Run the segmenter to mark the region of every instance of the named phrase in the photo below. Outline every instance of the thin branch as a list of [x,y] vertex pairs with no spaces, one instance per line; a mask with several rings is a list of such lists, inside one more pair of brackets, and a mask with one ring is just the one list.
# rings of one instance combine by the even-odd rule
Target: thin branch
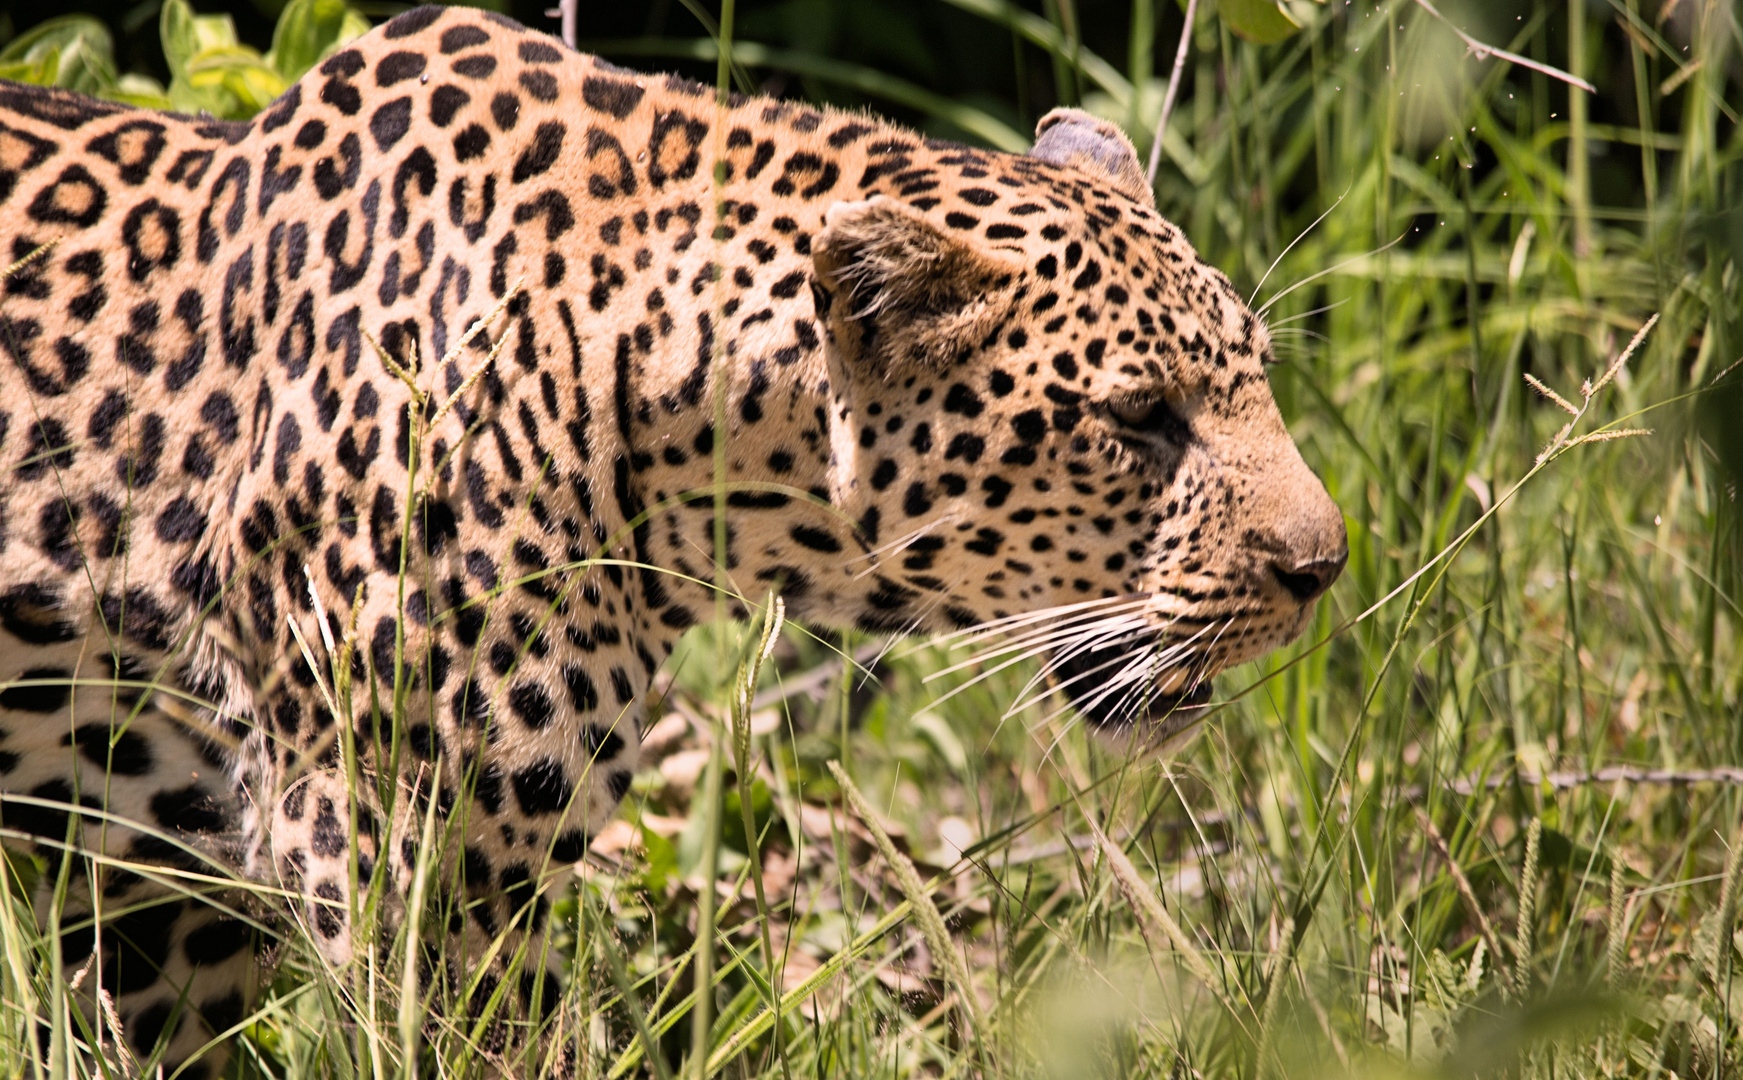
[[[1743,767],[1723,766],[1705,769],[1665,769],[1620,765],[1585,771],[1575,770],[1540,773],[1534,771],[1500,772],[1481,777],[1460,777],[1432,788],[1464,797],[1505,787],[1517,782],[1529,788],[1544,786],[1559,792],[1588,786],[1620,784],[1683,786],[1703,784],[1743,785]],[[1158,820],[1137,831],[1120,831],[1109,835],[1124,845],[1139,835],[1221,827],[1242,817],[1257,822],[1261,817],[1257,805],[1243,805],[1239,812],[1211,812],[1195,814],[1192,820]],[[1060,840],[1012,850],[1002,863],[1020,865],[1065,854],[1068,850],[1087,851],[1100,845],[1098,834],[1067,835]],[[1396,790],[1397,797],[1403,802],[1416,802],[1428,796],[1431,787],[1412,785]],[[1227,854],[1228,848],[1220,843],[1200,849],[1202,854]],[[1297,804],[1292,800],[1285,800],[1280,808],[1293,811]]]
[[1483,907],[1476,896],[1468,879],[1429,815],[1418,810],[1418,818],[1432,845],[1446,867],[1458,891],[1474,915],[1480,930],[1497,962],[1504,956],[1499,939]]
[[1559,80],[1595,95],[1597,89],[1590,82],[1554,67],[1480,41],[1470,36],[1455,26],[1428,0],[1414,0],[1418,5],[1448,27],[1464,42],[1471,53],[1480,60],[1496,57]]
[[577,0],[558,0],[558,6],[544,9],[544,17],[560,20],[559,38],[571,49],[576,49],[576,22]]
[[[1147,172],[1147,182],[1153,189],[1159,167],[1163,134],[1173,106],[1190,44],[1195,18],[1197,0],[1187,0],[1185,20],[1151,148]],[[1133,91],[1134,97],[1141,97],[1142,86],[1135,85]]]

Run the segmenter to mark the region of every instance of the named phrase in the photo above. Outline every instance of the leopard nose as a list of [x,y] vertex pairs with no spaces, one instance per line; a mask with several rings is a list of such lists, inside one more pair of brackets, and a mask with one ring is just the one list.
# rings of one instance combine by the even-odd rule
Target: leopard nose
[[1320,596],[1330,588],[1342,571],[1347,561],[1347,549],[1333,558],[1323,558],[1292,565],[1274,562],[1271,567],[1273,574],[1280,584],[1301,604],[1307,604]]

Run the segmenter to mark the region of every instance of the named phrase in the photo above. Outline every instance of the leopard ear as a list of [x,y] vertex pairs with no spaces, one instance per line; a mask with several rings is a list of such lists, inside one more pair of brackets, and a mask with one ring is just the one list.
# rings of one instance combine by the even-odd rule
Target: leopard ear
[[1135,148],[1123,131],[1115,125],[1077,109],[1055,108],[1042,117],[1036,128],[1036,141],[1028,155],[1055,164],[1073,167],[1092,176],[1104,179],[1117,189],[1139,203],[1154,208],[1154,194],[1139,163]]
[[882,363],[887,375],[908,364],[938,367],[966,357],[998,327],[1010,305],[1009,292],[1018,270],[939,229],[910,206],[879,194],[866,201],[838,203],[827,212],[825,229],[812,243],[818,314],[839,346]]

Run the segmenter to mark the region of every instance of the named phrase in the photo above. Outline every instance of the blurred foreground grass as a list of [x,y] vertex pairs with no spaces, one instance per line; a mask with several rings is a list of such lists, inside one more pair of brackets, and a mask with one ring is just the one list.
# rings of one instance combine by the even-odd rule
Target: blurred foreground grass
[[[567,1039],[584,1075],[1139,1077],[1333,1075],[1730,1076],[1743,1066],[1739,853],[1743,851],[1743,543],[1736,495],[1743,458],[1743,127],[1743,28],[1723,0],[1445,8],[1447,18],[1477,38],[1593,81],[1595,95],[1498,59],[1478,60],[1424,4],[1288,4],[1303,30],[1265,48],[1239,40],[1211,6],[1200,9],[1156,187],[1162,210],[1266,312],[1286,360],[1272,380],[1292,431],[1349,519],[1351,560],[1302,643],[1223,677],[1207,733],[1172,761],[1133,760],[1091,741],[1049,702],[1022,704],[1031,668],[1005,669],[944,700],[974,674],[948,646],[817,639],[788,627],[749,707],[734,711],[732,685],[751,632],[740,624],[699,629],[669,663],[641,777],[561,909],[577,972],[540,1053]],[[1052,101],[1079,101],[1124,125],[1147,152],[1181,18],[1173,5],[891,1],[849,15],[972,20],[1012,81],[980,92],[932,92],[911,66],[828,52],[803,19],[841,4],[746,5],[740,82],[901,113],[943,135],[1007,145]],[[488,1059],[459,1027],[409,1057],[393,971],[326,972],[290,927],[275,994],[253,1020],[241,1068],[277,1076],[460,1075]],[[26,1014],[58,1005],[17,959],[41,945],[16,905],[7,910],[0,1071],[30,1071]],[[634,67],[712,62],[716,44],[680,12],[627,39],[580,43]],[[846,808],[829,760],[840,759],[877,821]],[[755,765],[739,779],[727,729],[745,723]],[[698,967],[713,972],[704,1031],[693,1037]],[[1607,384],[1601,378],[1652,315],[1659,321]],[[962,963],[937,956],[930,904]],[[914,860],[918,883],[879,854],[892,844]],[[1570,434],[1567,414],[1526,375],[1584,412]]]

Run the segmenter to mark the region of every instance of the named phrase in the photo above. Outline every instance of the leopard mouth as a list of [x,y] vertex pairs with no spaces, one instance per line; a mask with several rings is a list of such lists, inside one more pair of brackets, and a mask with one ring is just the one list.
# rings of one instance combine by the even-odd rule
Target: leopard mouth
[[1112,648],[1078,653],[1055,663],[1050,675],[1055,686],[1061,688],[1083,718],[1098,732],[1110,735],[1134,735],[1147,743],[1170,742],[1202,721],[1213,692],[1212,680],[1208,677],[1179,681],[1177,668],[1170,672],[1177,689],[1165,689],[1152,677],[1129,671],[1134,658],[1129,650]]

